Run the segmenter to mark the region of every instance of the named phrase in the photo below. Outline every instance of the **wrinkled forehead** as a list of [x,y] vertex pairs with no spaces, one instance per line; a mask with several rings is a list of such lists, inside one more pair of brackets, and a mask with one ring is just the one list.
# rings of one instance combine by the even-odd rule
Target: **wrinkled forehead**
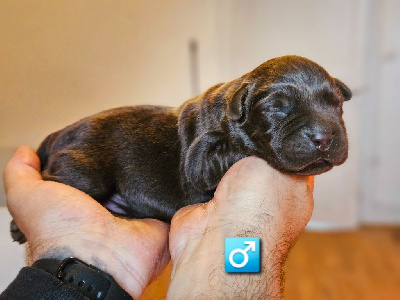
[[285,68],[281,68],[278,73],[277,71],[271,73],[267,70],[265,75],[256,80],[254,87],[255,96],[258,98],[261,96],[270,95],[273,93],[278,93],[286,96],[290,98],[296,98],[305,101],[317,102],[321,100],[326,101],[342,101],[342,97],[336,86],[333,78],[323,69],[318,66],[311,68],[290,68],[290,66],[285,66]]
[[291,85],[295,85],[300,88],[304,87],[304,88],[316,90],[321,88],[321,87],[326,85],[328,87],[332,81],[329,75],[325,71],[316,69],[312,69],[308,68],[304,69],[292,68],[294,69],[289,69],[282,73],[272,77],[272,82],[270,82],[274,84],[285,83]]

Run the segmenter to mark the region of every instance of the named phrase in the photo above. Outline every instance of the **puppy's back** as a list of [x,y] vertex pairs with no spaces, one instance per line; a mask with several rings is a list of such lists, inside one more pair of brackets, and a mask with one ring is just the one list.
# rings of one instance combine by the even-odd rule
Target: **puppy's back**
[[176,210],[183,205],[184,199],[180,181],[180,143],[178,139],[178,111],[172,108],[157,106],[137,106],[112,109],[86,118],[48,136],[42,143],[37,151],[41,162],[43,179],[67,184],[85,192],[100,202],[106,204],[118,195],[120,209],[119,213],[131,218],[155,217],[168,221]]

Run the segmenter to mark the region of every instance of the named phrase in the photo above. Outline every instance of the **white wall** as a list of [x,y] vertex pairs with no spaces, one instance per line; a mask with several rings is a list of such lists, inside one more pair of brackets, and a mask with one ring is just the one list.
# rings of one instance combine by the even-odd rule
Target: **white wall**
[[190,97],[188,43],[191,38],[197,38],[201,45],[201,61],[208,66],[202,81],[202,87],[215,83],[215,61],[213,48],[214,18],[211,1],[186,1],[182,0],[130,1],[58,1],[49,2],[37,1],[1,1],[0,6],[0,97],[1,101],[0,120],[0,146],[15,146],[24,143],[35,146],[50,132],[97,111],[122,105],[149,104],[178,105]]
[[400,142],[398,131],[400,127],[400,91],[399,87],[400,71],[400,1],[394,0],[387,0],[375,1],[369,0],[367,4],[368,32],[370,33],[366,44],[366,55],[364,69],[365,90],[362,109],[362,132],[361,139],[362,143],[361,152],[362,161],[360,170],[361,190],[361,220],[365,222],[392,223],[400,223],[400,158],[399,154]]

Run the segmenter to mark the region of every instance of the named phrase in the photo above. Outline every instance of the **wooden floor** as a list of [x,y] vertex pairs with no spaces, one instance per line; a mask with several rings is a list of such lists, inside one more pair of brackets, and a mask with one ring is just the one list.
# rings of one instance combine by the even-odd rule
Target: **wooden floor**
[[[317,233],[305,232],[292,251],[287,262],[286,271],[285,298],[287,300],[394,300],[400,300],[400,227],[364,227],[356,231],[340,233]],[[164,299],[169,280],[170,265],[161,277],[148,288],[142,299]]]
[[338,299],[343,300],[350,299],[373,300],[400,300],[400,228],[365,227],[355,232],[341,233],[304,233],[289,257],[287,264],[285,299],[290,300],[308,300],[319,299],[334,300]]

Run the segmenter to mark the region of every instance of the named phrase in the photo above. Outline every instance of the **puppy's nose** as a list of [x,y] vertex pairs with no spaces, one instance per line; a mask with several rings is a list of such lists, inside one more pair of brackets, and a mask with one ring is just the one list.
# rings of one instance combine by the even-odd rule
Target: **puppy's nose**
[[333,139],[333,136],[331,132],[320,132],[313,134],[311,137],[311,139],[316,146],[318,150],[322,151],[326,151],[329,150],[331,143]]

